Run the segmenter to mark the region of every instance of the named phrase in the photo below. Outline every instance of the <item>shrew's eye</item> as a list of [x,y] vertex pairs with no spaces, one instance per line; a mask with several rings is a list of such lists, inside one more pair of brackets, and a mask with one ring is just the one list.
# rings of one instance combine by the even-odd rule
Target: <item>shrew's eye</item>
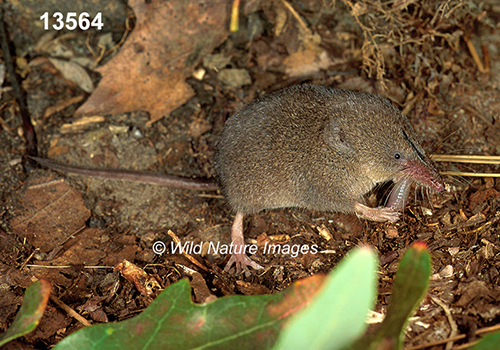
[[403,157],[402,156],[400,152],[396,152],[394,155],[394,159],[399,160]]

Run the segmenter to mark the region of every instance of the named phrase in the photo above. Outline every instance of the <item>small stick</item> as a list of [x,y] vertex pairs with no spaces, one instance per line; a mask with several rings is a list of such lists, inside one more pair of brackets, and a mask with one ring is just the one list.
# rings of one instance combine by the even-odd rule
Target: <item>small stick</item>
[[8,39],[8,34],[4,17],[4,13],[3,4],[0,4],[0,35],[1,47],[10,82],[12,86],[13,93],[17,102],[22,119],[23,130],[26,143],[26,154],[32,156],[37,156],[37,139],[36,135],[27,106],[25,93],[22,89],[15,71],[14,65],[10,50]]
[[488,71],[484,68],[483,64],[480,59],[476,49],[474,45],[469,37],[464,37],[464,40],[466,43],[470,53],[473,59],[477,65],[480,72],[482,73],[486,73]]
[[70,316],[74,318],[81,323],[86,327],[91,326],[91,323],[78,313],[67,305],[54,295],[50,295],[50,299],[56,304],[60,307]]
[[[70,316],[74,318],[81,323],[86,327],[91,326],[91,323],[67,305],[54,295],[51,292],[50,296],[50,300],[51,300],[57,305],[61,308]],[[35,282],[39,279],[32,275],[31,279],[34,283]]]
[[464,172],[450,171],[446,171],[444,172],[440,172],[441,175],[460,176],[479,177],[500,177],[500,173],[482,173]]
[[240,0],[233,0],[231,16],[230,25],[230,32],[238,32],[239,28],[239,10]]
[[440,162],[452,162],[465,163],[488,164],[500,164],[500,156],[491,156],[469,155],[438,155],[434,154],[430,156],[432,160]]
[[[208,269],[199,262],[193,257],[185,252],[181,245],[181,250],[183,255],[194,264],[205,271],[208,271]],[[170,230],[168,230],[168,234],[173,240],[176,244],[180,244],[180,240],[175,234],[175,233]]]
[[285,0],[281,0],[282,2],[297,20],[301,26],[302,26],[306,33],[310,33],[311,32],[307,26],[307,25],[305,22],[290,4]]

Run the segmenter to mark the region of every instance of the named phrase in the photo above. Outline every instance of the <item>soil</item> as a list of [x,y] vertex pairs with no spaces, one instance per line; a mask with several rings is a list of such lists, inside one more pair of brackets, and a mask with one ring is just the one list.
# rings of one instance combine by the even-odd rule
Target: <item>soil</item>
[[[407,330],[405,348],[412,349],[463,334],[454,344],[472,342],[478,329],[500,324],[500,177],[447,175],[447,192],[438,195],[419,188],[413,190],[402,220],[396,224],[367,222],[352,215],[288,209],[263,212],[244,219],[246,241],[262,246],[268,241],[283,244],[317,245],[323,253],[298,256],[256,254],[255,259],[266,268],[262,271],[236,275],[221,272],[228,257],[216,255],[194,256],[206,270],[179,254],[154,254],[151,246],[160,240],[169,248],[175,235],[183,242],[228,242],[233,215],[220,193],[200,193],[143,184],[60,174],[43,169],[22,169],[25,142],[13,92],[4,88],[1,98],[0,141],[0,276],[2,305],[9,306],[0,312],[0,328],[4,331],[11,324],[31,277],[49,279],[55,295],[72,309],[79,309],[93,298],[99,299],[97,310],[81,313],[92,323],[130,319],[153,301],[112,268],[125,259],[142,268],[164,288],[185,277],[194,277],[179,266],[186,266],[202,276],[211,293],[218,297],[234,294],[259,294],[279,292],[298,279],[319,273],[328,273],[352,248],[365,244],[375,247],[380,256],[378,312],[383,313],[388,304],[397,265],[409,245],[417,240],[424,241],[432,254],[433,274],[428,293]],[[52,66],[45,55],[31,50],[41,37],[21,13],[31,6],[13,1],[6,22],[17,57],[18,69],[38,139],[39,154],[72,164],[154,171],[213,180],[213,149],[226,119],[238,108],[262,94],[299,82],[373,92],[388,98],[407,115],[430,154],[500,156],[500,8],[495,1],[398,1],[388,4],[379,0],[354,2],[344,1],[297,0],[288,2],[309,29],[309,33],[281,2],[251,1],[241,5],[240,32],[231,34],[211,55],[230,58],[222,68],[236,82],[244,70],[252,79],[234,87],[224,82],[224,75],[200,61],[196,67],[205,73],[201,79],[193,77],[186,79],[195,94],[184,104],[152,124],[147,111],[131,111],[75,125],[75,111],[89,96]],[[39,328],[19,341],[35,349],[48,347],[83,326],[51,303]],[[499,164],[438,163],[439,170],[446,174],[451,172],[500,173]],[[98,49],[98,33],[89,39],[84,32],[64,42],[65,47],[81,56],[93,57],[88,46]],[[129,9],[124,8],[121,15],[108,19],[108,29],[119,47]],[[367,196],[370,205],[382,204],[391,186],[382,185]],[[46,109],[54,105],[67,106],[47,116]],[[111,51],[99,64],[109,63],[116,51]],[[311,52],[324,60],[306,61]],[[79,102],[63,104],[77,96],[85,96]],[[91,78],[98,86],[99,74],[91,72]],[[432,348],[445,349],[445,343]]]

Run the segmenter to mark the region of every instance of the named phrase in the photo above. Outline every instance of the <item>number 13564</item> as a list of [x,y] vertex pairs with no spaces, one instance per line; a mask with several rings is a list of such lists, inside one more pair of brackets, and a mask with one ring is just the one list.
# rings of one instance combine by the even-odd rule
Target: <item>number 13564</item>
[[[52,16],[56,22],[51,25],[53,29],[58,31],[63,29],[64,27],[69,30],[74,30],[78,28],[82,30],[87,30],[91,27],[97,28],[97,30],[101,30],[103,26],[102,19],[102,15],[99,11],[94,18],[90,19],[89,13],[83,12],[79,15],[75,12],[68,12],[64,20],[64,15],[60,12],[55,12]],[[39,19],[44,21],[44,30],[49,30],[49,13],[45,12]]]

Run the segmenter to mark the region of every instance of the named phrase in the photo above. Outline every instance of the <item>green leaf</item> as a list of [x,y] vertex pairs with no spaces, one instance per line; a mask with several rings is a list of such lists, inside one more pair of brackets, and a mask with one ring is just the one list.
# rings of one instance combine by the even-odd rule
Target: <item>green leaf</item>
[[477,344],[473,347],[472,346],[471,350],[483,350],[500,349],[500,333],[498,332],[496,333],[487,335]]
[[182,280],[172,285],[162,292],[147,309],[138,316],[122,322],[97,325],[83,329],[65,338],[56,346],[56,350],[75,349],[202,349],[269,349],[275,342],[285,322],[310,301],[323,282],[325,276],[317,275],[295,283],[284,291],[273,295],[245,296],[227,296],[204,305],[194,304],[191,300],[191,289],[187,280]]
[[401,261],[395,277],[392,298],[385,318],[378,328],[370,334],[364,337],[348,349],[357,349],[361,350],[385,348],[392,349],[401,349],[404,338],[404,331],[408,320],[420,302],[427,291],[431,270],[430,256],[425,244],[421,242],[417,242],[411,246]]
[[354,251],[346,258],[340,264],[328,278],[323,288],[315,299],[286,329],[274,349],[326,349],[335,350],[350,344],[364,332],[366,328],[365,320],[369,310],[375,304],[376,290],[376,273],[377,259],[374,252],[367,247]]
[[12,324],[6,332],[0,335],[0,346],[12,340],[28,333],[34,330],[38,324],[44,312],[49,298],[51,287],[50,282],[42,279],[35,282],[28,287],[25,293],[21,307]]

